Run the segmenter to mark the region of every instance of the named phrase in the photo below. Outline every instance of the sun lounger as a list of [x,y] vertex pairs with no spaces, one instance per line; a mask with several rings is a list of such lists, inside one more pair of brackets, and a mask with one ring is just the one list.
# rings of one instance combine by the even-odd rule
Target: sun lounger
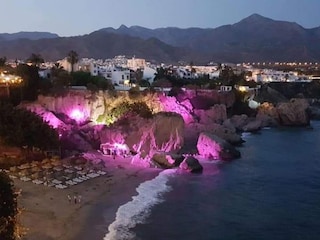
[[67,186],[62,184],[59,184],[54,186],[59,189],[63,189],[67,188]]
[[62,182],[56,179],[55,178],[52,182],[52,183],[57,184],[61,184]]
[[38,179],[36,179],[32,181],[33,183],[38,184],[42,184],[44,182]]
[[79,183],[83,182],[84,181],[79,178],[74,178],[73,181]]
[[67,181],[66,180],[66,184],[72,186],[77,184],[78,183],[71,180]]
[[25,181],[30,181],[31,179],[27,177],[21,177],[20,180],[24,181],[27,182]]

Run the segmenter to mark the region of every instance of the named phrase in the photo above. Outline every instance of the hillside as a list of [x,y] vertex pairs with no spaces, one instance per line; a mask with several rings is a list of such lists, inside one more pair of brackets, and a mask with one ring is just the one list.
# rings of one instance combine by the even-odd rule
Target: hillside
[[173,47],[162,42],[155,38],[151,39],[145,40],[139,38],[104,32],[94,32],[88,35],[73,37],[63,37],[52,39],[29,40],[25,39],[21,39],[10,41],[0,43],[0,54],[9,58],[27,59],[32,53],[39,53],[46,60],[56,60],[64,58],[70,50],[75,50],[81,57],[104,58],[111,58],[117,55],[138,56],[153,60],[169,62],[177,62],[180,58],[189,54],[186,50],[179,48]]
[[13,34],[5,33],[0,33],[0,41],[8,41],[20,39],[38,40],[39,39],[57,38],[60,37],[56,34],[48,32],[20,32],[16,33],[11,33]]
[[[165,62],[172,63],[181,60],[188,62],[192,61],[197,64],[204,64],[210,61],[221,62],[283,61],[320,61],[320,28],[306,29],[296,23],[272,20],[257,14],[253,14],[237,23],[216,28],[191,28],[183,29],[171,27],[166,28],[150,29],[137,26],[127,27],[123,25],[117,29],[111,28],[104,28],[87,35],[72,37],[55,37],[49,34],[49,38],[45,38],[45,34],[40,38],[12,38],[5,41],[0,41],[0,55],[10,58],[26,59],[32,53],[39,53],[47,60],[55,60],[63,58],[71,50],[77,51],[81,57],[110,58],[119,55],[135,56],[145,58],[150,61]],[[0,33],[0,40],[4,38]]]
[[254,14],[233,25],[227,25],[212,29],[190,28],[186,29],[172,28],[159,28],[154,30],[135,26],[129,28],[122,25],[119,29],[105,28],[99,31],[103,31],[138,37],[145,39],[153,37],[173,46],[188,48],[203,54],[212,55],[212,60],[236,62],[247,61],[319,61],[320,57],[320,46],[318,43],[320,40],[320,28],[306,29],[296,23],[282,21],[278,21],[263,17],[257,14]]

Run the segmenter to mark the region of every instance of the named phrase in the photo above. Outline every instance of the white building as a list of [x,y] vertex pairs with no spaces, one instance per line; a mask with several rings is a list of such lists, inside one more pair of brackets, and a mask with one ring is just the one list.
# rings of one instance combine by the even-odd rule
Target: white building
[[127,62],[127,66],[128,68],[133,70],[136,71],[138,69],[142,69],[146,66],[146,62],[145,59],[135,58],[133,57],[132,59],[128,59]]
[[145,66],[143,70],[143,79],[147,80],[147,82],[148,80],[150,84],[152,84],[154,80],[156,72],[157,72],[156,70],[150,67],[146,66]]
[[304,80],[308,80],[308,77],[304,76],[305,75],[300,75],[296,72],[291,71],[287,72],[274,70],[270,69],[265,69],[261,70],[255,69],[256,70],[252,70],[252,79],[257,82],[292,82]]
[[128,69],[116,67],[108,67],[104,69],[103,74],[104,77],[112,82],[112,84],[120,86],[130,86],[130,70]]

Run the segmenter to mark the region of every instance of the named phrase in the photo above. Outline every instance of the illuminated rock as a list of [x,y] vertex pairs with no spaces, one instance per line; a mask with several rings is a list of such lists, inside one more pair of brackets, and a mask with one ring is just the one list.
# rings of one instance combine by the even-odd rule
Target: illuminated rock
[[180,104],[175,97],[161,96],[160,99],[163,110],[163,111],[168,112],[172,112],[177,113],[181,115],[185,123],[188,124],[194,122],[194,119],[192,115],[192,112],[190,112],[190,107],[189,103],[185,102],[185,105]]
[[179,168],[183,170],[185,170],[192,173],[201,173],[203,170],[203,168],[199,161],[196,158],[189,156],[187,157],[186,157],[180,165]]
[[151,157],[156,152],[176,152],[180,150],[184,143],[184,122],[181,116],[175,113],[162,112],[155,114],[151,119],[144,119],[138,116],[132,116],[126,120],[120,121],[109,127],[104,128],[99,132],[101,143],[108,143],[112,144],[115,143],[126,144],[130,150],[135,153],[139,153],[143,152],[148,153]]
[[32,112],[36,113],[38,115],[46,122],[51,126],[54,128],[59,128],[68,129],[70,128],[53,113],[49,111],[43,107],[39,104],[31,103],[33,104],[23,104],[19,107],[23,107],[27,109]]
[[216,159],[227,160],[236,158],[240,157],[240,152],[234,148],[231,144],[213,134],[208,133],[206,132],[202,132],[199,137],[198,139],[197,146],[198,153],[204,158],[211,159]]
[[158,165],[163,168],[171,168],[175,166],[175,161],[170,155],[157,153],[152,156],[152,161],[156,163],[156,165]]
[[261,121],[261,125],[262,127],[271,126],[275,126],[279,124],[279,115],[277,111],[277,110],[272,103],[264,102],[259,106],[257,116],[256,114],[256,119],[260,120]]

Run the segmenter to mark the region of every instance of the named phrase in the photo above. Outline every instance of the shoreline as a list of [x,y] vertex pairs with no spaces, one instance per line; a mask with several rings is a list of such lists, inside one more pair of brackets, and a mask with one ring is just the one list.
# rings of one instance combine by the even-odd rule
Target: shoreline
[[[140,184],[157,176],[161,171],[160,169],[146,168],[130,164],[130,160],[120,158],[114,159],[98,156],[103,159],[107,170],[107,174],[81,183],[66,189],[58,189],[54,188],[14,179],[14,184],[17,189],[21,189],[22,193],[18,198],[18,207],[23,209],[21,214],[18,220],[22,226],[27,229],[27,234],[20,239],[24,240],[72,240],[103,239],[108,232],[108,227],[115,219],[116,213],[119,207],[132,199],[132,196],[137,195],[136,189]],[[74,203],[74,196],[82,201]],[[71,201],[67,198],[69,194]]]

